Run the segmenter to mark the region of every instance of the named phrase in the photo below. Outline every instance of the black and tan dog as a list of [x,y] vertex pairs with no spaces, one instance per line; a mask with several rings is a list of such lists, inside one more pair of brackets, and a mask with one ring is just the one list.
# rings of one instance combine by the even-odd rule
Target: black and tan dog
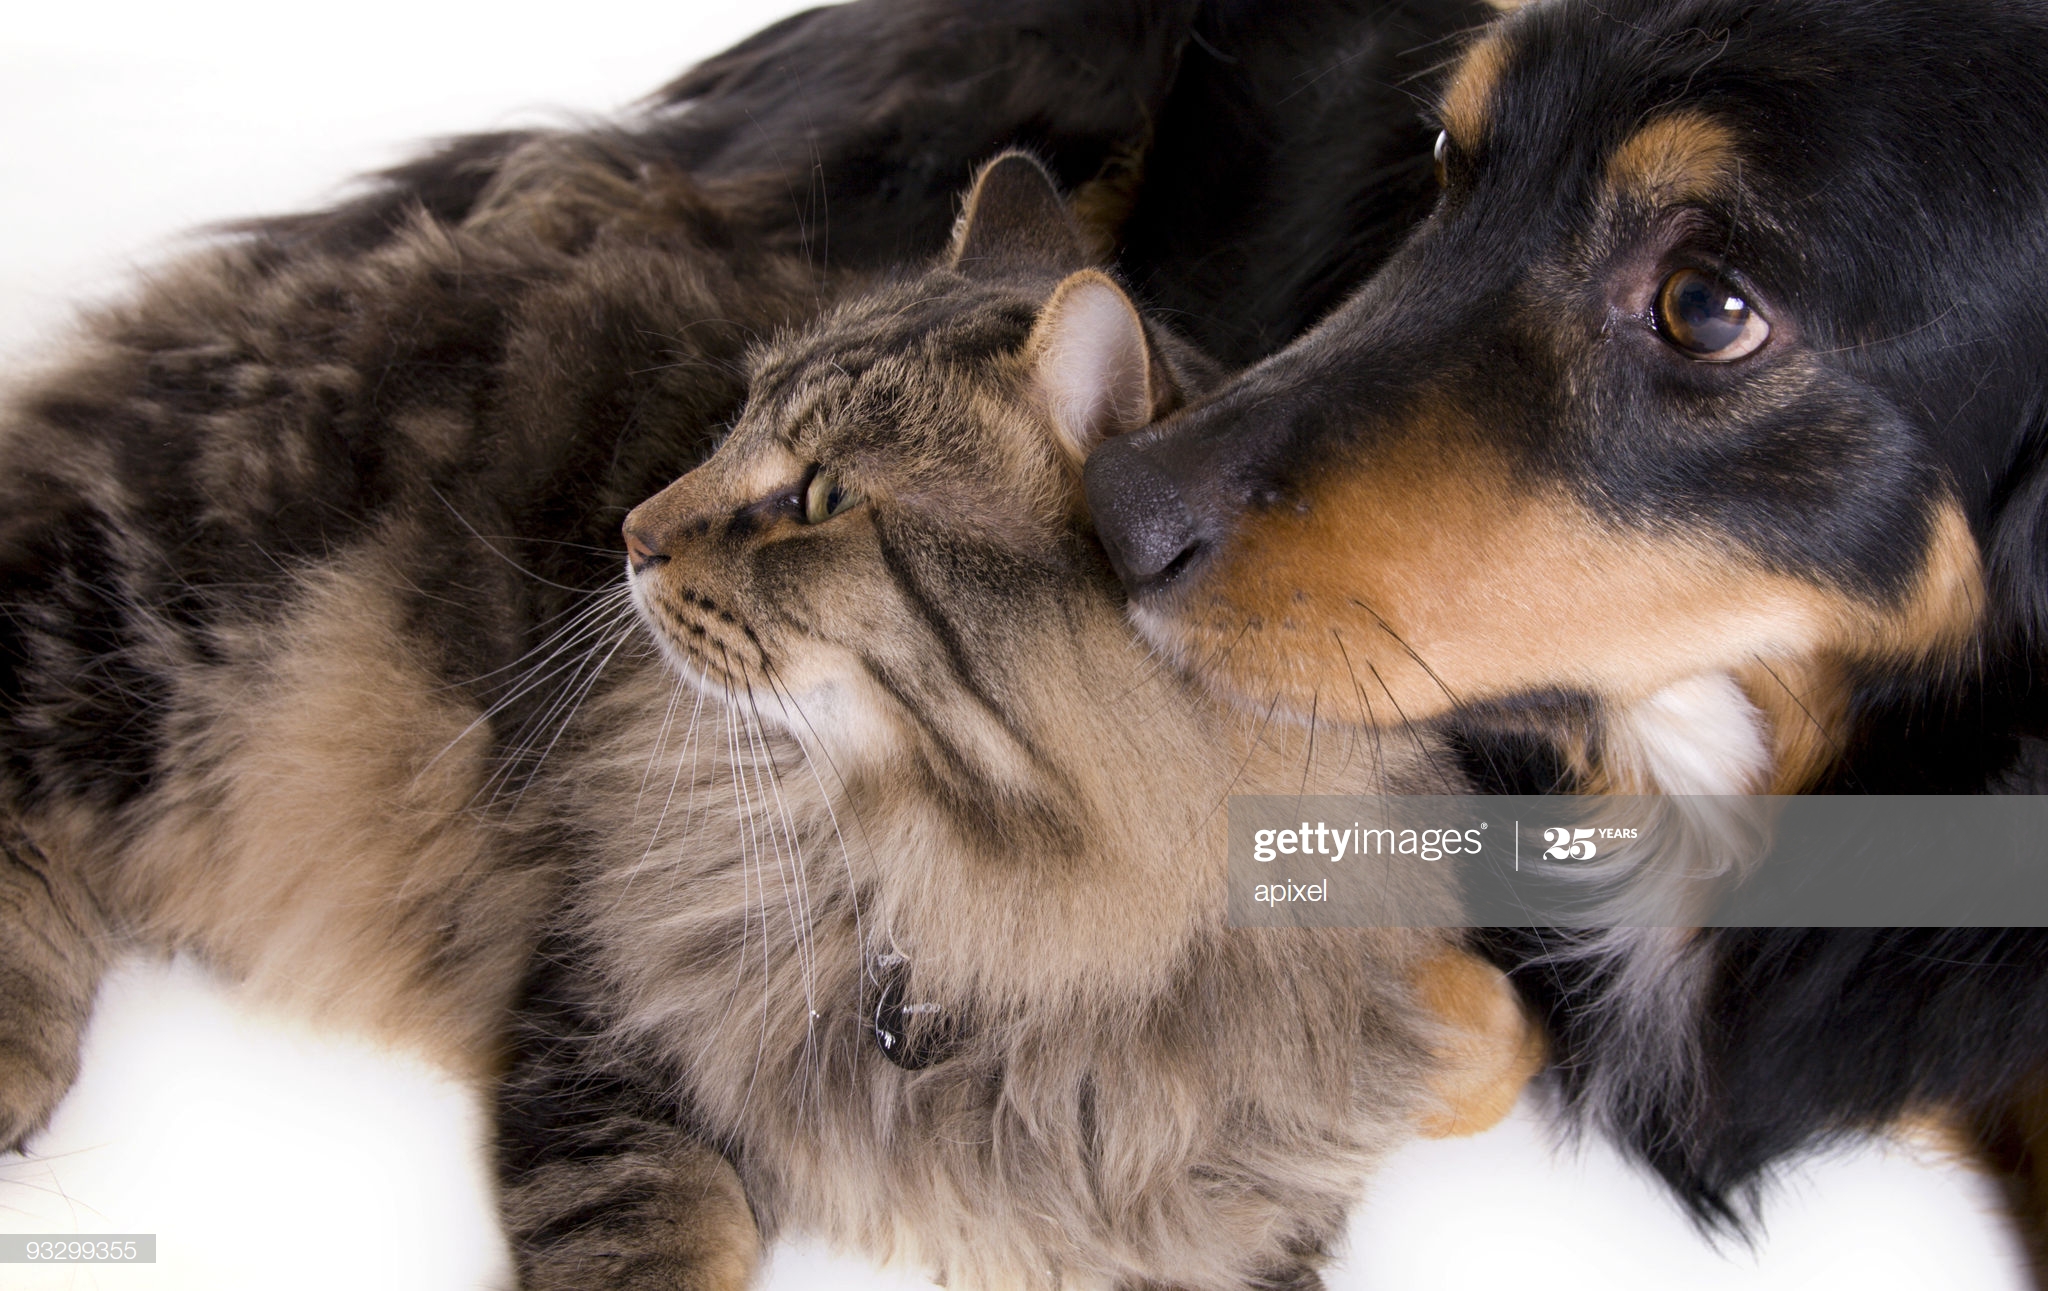
[[[2046,783],[2039,671],[2048,600],[2048,6],[2000,0],[1924,4],[1859,0],[1559,0],[1518,11],[1468,45],[1438,101],[1440,198],[1436,211],[1375,277],[1305,336],[1187,415],[1101,450],[1088,467],[1091,505],[1142,628],[1160,649],[1256,710],[1372,724],[1445,716],[1472,730],[1475,752],[1517,784],[1689,793],[2034,790]],[[1560,990],[1552,970],[1527,975],[1559,1034],[1566,1092],[1650,1159],[1703,1216],[1740,1219],[1771,1161],[1824,1137],[1939,1109],[2009,1173],[2015,1205],[2041,1232],[2042,1074],[2048,1067],[2048,937],[1983,929],[1642,935]]]

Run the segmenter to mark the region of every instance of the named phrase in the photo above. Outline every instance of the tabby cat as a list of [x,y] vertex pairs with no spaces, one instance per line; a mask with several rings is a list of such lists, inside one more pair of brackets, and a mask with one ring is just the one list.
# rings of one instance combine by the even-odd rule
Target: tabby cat
[[738,360],[753,337],[808,317],[881,266],[941,248],[975,162],[1027,133],[1074,183],[1122,173],[1170,85],[1183,32],[1148,6],[1047,0],[994,9],[965,0],[865,0],[793,16],[682,78],[645,112],[583,131],[512,131],[455,141],[329,211],[256,223],[159,274],[130,300],[88,318],[69,350],[0,408],[0,1151],[17,1146],[45,1121],[77,1071],[79,1035],[111,955],[184,950],[263,995],[426,1051],[460,1073],[492,1073],[537,918],[556,888],[563,831],[532,785],[573,756],[566,720],[609,650],[631,653],[623,594],[587,594],[613,580],[619,518],[658,485],[702,458],[745,394]]
[[[580,862],[527,992],[525,1040],[502,1097],[500,1152],[508,1223],[527,1288],[744,1286],[767,1238],[792,1229],[929,1270],[951,1287],[1309,1287],[1370,1166],[1406,1136],[1479,1127],[1504,1110],[1531,1064],[1521,1020],[1498,975],[1463,954],[1445,930],[1233,930],[1225,925],[1221,853],[1228,793],[1455,792],[1460,783],[1427,735],[1335,737],[1220,708],[1144,652],[1085,519],[1078,464],[1094,442],[1171,412],[1212,374],[1087,261],[1079,228],[1036,162],[1010,153],[983,170],[941,265],[845,302],[813,326],[756,348],[745,410],[716,454],[626,517],[631,602],[666,666],[632,661],[590,701],[574,776],[555,778],[555,809]],[[1396,878],[1418,895],[1443,890],[1443,873],[1424,866]]]

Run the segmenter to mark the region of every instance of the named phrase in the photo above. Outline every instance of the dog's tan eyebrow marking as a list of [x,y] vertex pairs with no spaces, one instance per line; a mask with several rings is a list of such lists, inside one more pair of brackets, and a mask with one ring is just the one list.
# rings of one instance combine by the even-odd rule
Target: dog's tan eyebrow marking
[[1738,157],[1734,137],[1728,127],[1698,111],[1680,110],[1649,123],[1624,140],[1608,158],[1605,175],[1610,192],[1661,205],[1701,200],[1725,193],[1734,180]]
[[1508,62],[1509,48],[1505,38],[1496,30],[1483,36],[1466,51],[1446,85],[1439,106],[1439,117],[1454,144],[1467,151],[1475,147],[1486,134],[1494,91]]

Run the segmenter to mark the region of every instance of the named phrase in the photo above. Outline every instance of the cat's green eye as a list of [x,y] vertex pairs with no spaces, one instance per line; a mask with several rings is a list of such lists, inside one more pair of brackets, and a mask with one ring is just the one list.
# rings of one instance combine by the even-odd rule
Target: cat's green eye
[[804,523],[819,524],[849,509],[860,500],[833,472],[818,467],[813,473],[804,495]]

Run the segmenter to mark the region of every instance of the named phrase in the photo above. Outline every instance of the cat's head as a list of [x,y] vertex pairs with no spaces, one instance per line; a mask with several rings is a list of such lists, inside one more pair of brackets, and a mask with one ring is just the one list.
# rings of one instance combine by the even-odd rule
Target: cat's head
[[991,161],[976,178],[950,250],[936,267],[841,305],[806,330],[762,346],[753,357],[749,401],[730,436],[710,459],[634,510],[625,523],[633,595],[672,663],[698,687],[801,736],[865,751],[918,745],[929,761],[1001,781],[1027,780],[1048,699],[1133,652],[1114,581],[1087,528],[1078,466],[1095,442],[1144,424],[1179,404],[1194,360],[1157,336],[1110,277],[1088,266],[1083,234],[1040,164],[1014,152]]

